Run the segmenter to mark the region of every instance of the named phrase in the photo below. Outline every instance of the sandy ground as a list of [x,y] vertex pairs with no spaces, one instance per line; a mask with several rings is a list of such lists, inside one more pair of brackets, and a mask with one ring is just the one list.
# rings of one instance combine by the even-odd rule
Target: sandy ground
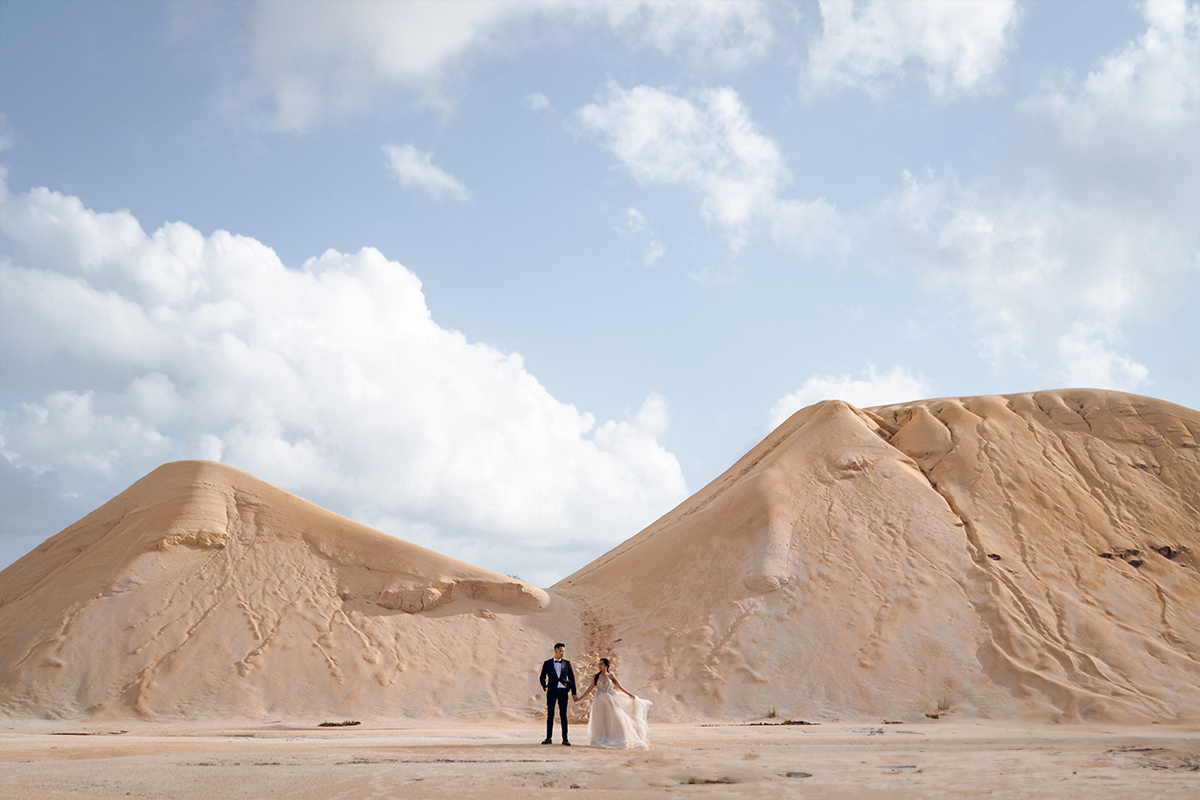
[[1034,725],[944,719],[920,723],[840,722],[813,726],[671,725],[652,728],[653,746],[649,752],[617,752],[588,749],[584,729],[577,730],[575,747],[541,746],[539,727],[450,726],[401,728],[378,723],[335,729],[278,724],[242,727],[171,724],[0,725],[0,796],[7,798],[127,797],[182,798],[526,798],[627,798],[664,796],[718,798],[1010,797],[1031,798],[1200,798],[1200,726]]

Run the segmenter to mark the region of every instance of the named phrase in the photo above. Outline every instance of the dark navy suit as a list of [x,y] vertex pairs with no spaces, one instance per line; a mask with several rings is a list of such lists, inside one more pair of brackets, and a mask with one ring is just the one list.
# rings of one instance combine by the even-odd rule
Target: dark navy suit
[[[562,659],[561,677],[556,674],[554,659],[549,659],[544,662],[540,677],[541,686],[546,690],[547,700],[547,727],[546,740],[552,739],[555,705],[559,705],[559,713],[563,742],[569,741],[568,736],[567,705],[569,696],[577,693],[573,670],[569,661]],[[558,686],[561,682],[565,688]]]

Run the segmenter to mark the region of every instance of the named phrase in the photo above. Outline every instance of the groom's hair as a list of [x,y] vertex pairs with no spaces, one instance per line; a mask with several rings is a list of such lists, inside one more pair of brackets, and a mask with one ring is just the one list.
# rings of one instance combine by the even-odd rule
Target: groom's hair
[[565,644],[564,644],[560,642],[555,644],[553,649],[557,649],[561,648],[565,649]]

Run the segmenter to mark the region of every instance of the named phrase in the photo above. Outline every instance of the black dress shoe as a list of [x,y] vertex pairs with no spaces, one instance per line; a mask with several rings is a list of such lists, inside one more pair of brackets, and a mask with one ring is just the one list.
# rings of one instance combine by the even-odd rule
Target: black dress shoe
[[552,744],[552,741],[549,737],[542,742],[543,746],[544,745]]
[[565,740],[561,743],[565,746],[571,746],[571,744],[569,741],[565,741]]

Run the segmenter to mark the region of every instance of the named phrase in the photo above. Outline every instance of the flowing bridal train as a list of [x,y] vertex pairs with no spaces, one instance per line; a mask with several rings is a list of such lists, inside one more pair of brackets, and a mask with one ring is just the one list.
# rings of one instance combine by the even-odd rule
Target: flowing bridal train
[[649,749],[649,733],[647,715],[652,702],[634,696],[623,688],[609,670],[610,664],[608,659],[600,659],[600,670],[593,679],[593,685],[579,698],[580,702],[595,689],[596,694],[592,704],[588,726],[591,746],[606,749]]

